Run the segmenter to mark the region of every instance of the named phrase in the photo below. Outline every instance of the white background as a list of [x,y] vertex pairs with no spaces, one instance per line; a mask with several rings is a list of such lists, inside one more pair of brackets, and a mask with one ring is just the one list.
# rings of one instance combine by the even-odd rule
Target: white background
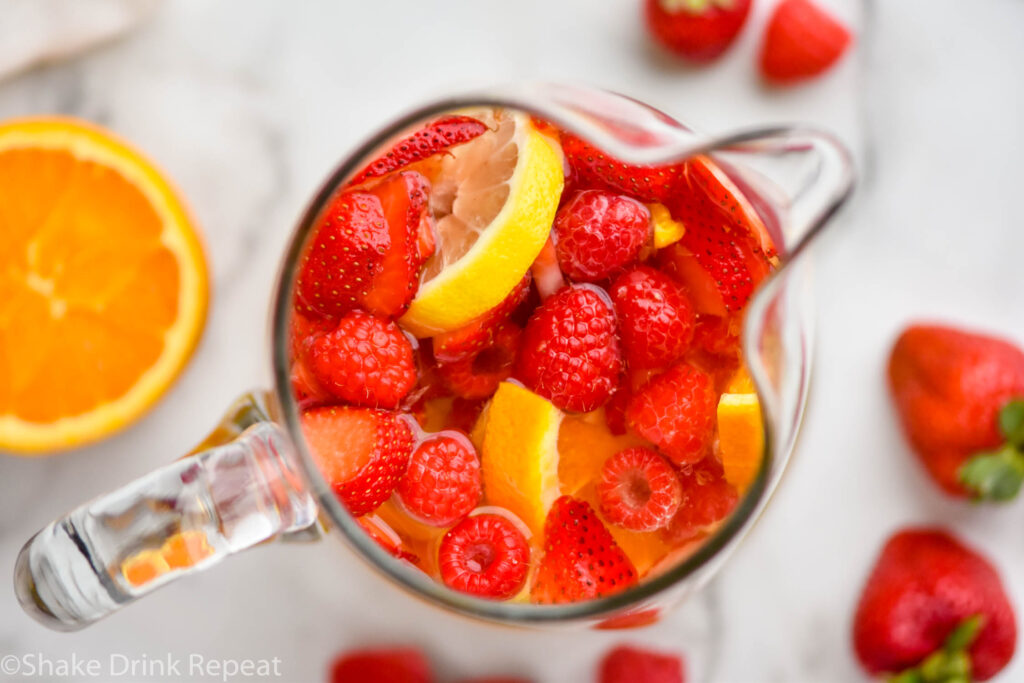
[[[952,525],[999,564],[1012,596],[1024,599],[1024,507],[980,508],[947,501],[923,478],[897,432],[882,380],[887,347],[903,323],[921,317],[960,321],[1024,340],[1019,297],[1024,240],[1020,217],[1024,42],[1024,5],[1016,0],[823,1],[860,31],[858,49],[834,72],[815,84],[782,93],[761,89],[752,65],[769,0],[761,0],[739,43],[727,58],[705,71],[679,66],[646,45],[634,0],[450,1],[333,3],[169,2],[133,36],[76,61],[35,70],[0,83],[0,117],[48,112],[72,113],[110,126],[149,153],[181,187],[205,232],[215,285],[210,320],[199,351],[180,382],[143,422],[102,444],[51,460],[0,459],[0,570],[9,571],[21,542],[64,510],[171,459],[191,446],[239,391],[266,384],[266,306],[279,252],[305,199],[332,164],[385,117],[453,87],[528,78],[582,81],[629,93],[710,132],[745,124],[804,120],[834,129],[855,150],[863,179],[855,200],[816,250],[819,320],[816,372],[806,427],[788,476],[760,524],[713,585],[654,628],[624,633],[543,633],[494,628],[441,614],[382,583],[337,543],[259,548],[198,577],[177,583],[86,631],[71,635],[48,632],[22,614],[9,587],[0,589],[0,654],[41,653],[47,657],[180,656],[283,658],[284,681],[321,681],[330,656],[344,647],[383,642],[410,642],[427,647],[446,680],[459,676],[518,672],[541,681],[587,681],[602,650],[623,639],[684,651],[692,680],[728,683],[863,681],[851,653],[848,624],[860,585],[884,537],[908,522]],[[1024,679],[1024,657],[1002,679]]]

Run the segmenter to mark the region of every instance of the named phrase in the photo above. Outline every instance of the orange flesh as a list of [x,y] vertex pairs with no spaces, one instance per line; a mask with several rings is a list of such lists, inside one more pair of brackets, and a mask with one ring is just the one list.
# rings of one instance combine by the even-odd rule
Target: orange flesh
[[0,385],[0,414],[10,414],[27,421],[44,423],[79,414],[123,396],[158,358],[164,347],[164,334],[178,316],[179,266],[173,254],[161,243],[162,221],[139,189],[110,167],[78,159],[66,150],[13,148],[0,153],[0,282],[0,374],[8,379]]

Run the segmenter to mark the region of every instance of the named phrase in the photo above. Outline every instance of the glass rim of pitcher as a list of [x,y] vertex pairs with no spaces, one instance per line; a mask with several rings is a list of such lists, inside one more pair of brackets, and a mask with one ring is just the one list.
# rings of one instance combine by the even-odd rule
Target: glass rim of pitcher
[[[464,615],[505,623],[545,623],[623,615],[626,609],[677,585],[713,560],[746,530],[766,499],[774,442],[772,421],[763,416],[765,436],[762,462],[753,481],[741,497],[732,513],[689,555],[670,568],[627,589],[605,597],[555,605],[489,600],[453,590],[420,570],[392,556],[371,538],[332,492],[311,455],[302,434],[299,405],[291,391],[288,336],[294,295],[294,282],[307,239],[325,206],[340,188],[372,158],[373,154],[411,127],[436,115],[473,107],[500,107],[551,118],[548,114],[501,96],[484,93],[449,97],[433,101],[399,116],[360,143],[327,175],[301,213],[283,256],[274,289],[271,319],[273,394],[278,420],[283,421],[298,453],[298,462],[320,506],[360,558],[410,594]],[[751,297],[748,311],[770,294],[770,283],[797,252],[792,252]],[[745,324],[740,338],[744,357],[757,350]],[[758,395],[763,395],[757,373],[753,373]],[[705,150],[709,153],[722,142],[717,141]],[[799,420],[805,410],[801,403]],[[628,96],[610,93],[631,100]]]

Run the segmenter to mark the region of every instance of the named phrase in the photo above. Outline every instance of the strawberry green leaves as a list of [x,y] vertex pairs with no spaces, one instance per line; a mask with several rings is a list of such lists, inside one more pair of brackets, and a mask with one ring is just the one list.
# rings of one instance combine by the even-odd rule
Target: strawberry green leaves
[[999,431],[1007,441],[998,451],[981,453],[968,460],[960,470],[960,481],[968,489],[974,493],[976,500],[1004,502],[1015,499],[1024,483],[1024,400],[1011,400],[1001,409],[998,416]]

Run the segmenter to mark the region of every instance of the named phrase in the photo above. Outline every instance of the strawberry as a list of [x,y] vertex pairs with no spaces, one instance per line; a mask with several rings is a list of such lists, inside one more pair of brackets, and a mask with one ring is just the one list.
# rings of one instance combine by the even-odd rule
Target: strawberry
[[725,480],[723,467],[714,455],[710,455],[694,465],[684,466],[678,474],[682,497],[678,510],[663,531],[661,536],[668,542],[676,545],[685,543],[700,537],[709,526],[723,519],[732,512],[738,500],[737,490]]
[[390,409],[396,408],[415,385],[417,378],[412,346],[397,324],[356,310],[350,312],[341,318],[334,330],[321,334],[314,339],[307,352],[310,368],[318,384],[335,397],[357,405]]
[[512,374],[522,332],[514,323],[507,322],[500,325],[493,333],[493,338],[489,346],[469,356],[455,362],[446,363],[442,362],[437,364],[437,371],[446,386],[459,397],[471,400],[487,398],[495,392],[501,382],[509,378]]
[[551,604],[574,602],[604,597],[620,592],[636,584],[637,574],[633,564],[616,543],[588,503],[563,495],[554,502],[547,515],[544,531],[544,554],[536,571],[531,589],[531,598],[534,603]]
[[330,406],[305,410],[301,418],[303,433],[310,451],[322,474],[336,495],[355,517],[371,512],[388,499],[406,470],[413,449],[413,435],[407,422],[395,413],[364,408]]
[[653,531],[667,524],[677,511],[682,499],[682,491],[678,477],[668,462],[656,452],[642,447],[634,447],[622,451],[609,458],[602,467],[597,487],[601,512],[608,521],[632,531]]
[[[423,175],[409,170],[384,179],[368,190],[379,199],[386,219],[391,240],[391,247],[385,254],[379,271],[374,275],[360,301],[361,306],[371,313],[384,317],[396,317],[404,311],[418,290],[420,269],[433,250],[433,239],[427,203],[430,191],[430,183]],[[423,238],[422,232],[430,233],[430,239]]]
[[693,297],[698,312],[716,315],[742,310],[755,288],[771,271],[771,263],[744,214],[723,204],[696,181],[693,173],[686,190],[667,203],[673,217],[686,225],[686,231],[680,240],[659,251],[658,258],[663,269],[679,281]]
[[631,368],[651,368],[664,367],[679,359],[688,349],[694,334],[695,320],[693,306],[683,290],[668,276],[648,266],[639,266],[615,278],[609,292],[618,314],[621,336],[627,362]]
[[570,133],[563,132],[560,137],[563,153],[570,170],[565,196],[570,196],[570,188],[579,190],[592,189],[604,190],[627,195],[643,202],[664,202],[674,195],[679,184],[685,181],[686,163],[647,167],[630,165],[608,156],[598,148]]
[[625,378],[620,378],[619,386],[605,405],[604,410],[606,423],[609,430],[613,435],[622,435],[626,433],[627,429],[627,425],[625,413],[626,408],[631,397],[631,391]]
[[857,657],[866,670],[873,674],[887,673],[895,683],[986,680],[997,674],[1013,657],[1016,640],[1015,614],[997,572],[988,560],[945,531],[938,529],[906,529],[894,535],[887,541],[866,582],[854,617],[853,640]]
[[679,656],[621,644],[606,653],[600,664],[599,683],[685,683],[683,660]]
[[849,30],[835,18],[809,0],[782,0],[775,9],[768,23],[760,56],[760,68],[762,75],[767,81],[781,85],[796,83],[820,75],[836,63],[848,48],[852,39]]
[[708,452],[713,435],[717,411],[717,398],[711,377],[701,370],[685,362],[680,362],[664,373],[651,380],[632,396],[626,410],[627,422],[636,433],[655,444],[676,465],[692,464],[701,460]]
[[496,330],[523,302],[528,296],[532,279],[529,271],[520,282],[501,303],[477,319],[460,328],[433,336],[433,352],[436,359],[442,362],[455,362],[475,354],[492,344]]
[[365,532],[387,552],[396,558],[408,561],[413,564],[418,564],[419,557],[403,548],[401,539],[395,531],[385,522],[375,515],[369,514],[358,518],[357,521]]
[[645,7],[646,22],[649,31],[664,47],[676,54],[695,62],[709,62],[720,56],[733,43],[746,21],[751,5],[751,0],[646,0]]
[[495,514],[479,514],[462,520],[445,535],[441,542],[439,550],[439,564],[442,581],[452,589],[489,599],[508,599],[517,594],[525,582],[530,562],[530,548],[525,536],[513,522],[506,518]]
[[488,677],[465,679],[459,681],[458,683],[534,683],[529,679],[517,677],[508,677],[504,676],[492,677],[488,676]]
[[455,397],[452,402],[451,408],[446,423],[446,428],[460,431],[467,435],[471,433],[487,401],[480,399],[473,400],[460,397]]
[[303,408],[330,402],[333,397],[330,392],[323,388],[310,368],[305,356],[293,360],[290,369],[290,384],[292,393],[295,399]]
[[337,316],[359,306],[369,290],[369,284],[380,271],[386,254],[391,248],[391,236],[379,198],[366,192],[348,191],[335,196],[328,205],[315,229],[312,241],[304,252],[296,284],[298,310],[311,317],[320,318]]
[[1016,496],[1024,479],[1024,352],[1009,342],[997,338],[937,325],[916,325],[904,330],[891,351],[888,369],[889,386],[905,432],[917,455],[935,481],[949,494],[985,500],[1007,500]]
[[386,152],[353,177],[351,185],[361,184],[367,180],[384,175],[449,149],[454,146],[470,141],[488,130],[485,124],[473,118],[466,116],[453,115],[441,118],[425,125],[410,135],[398,141]]
[[429,662],[421,652],[412,648],[376,648],[345,653],[336,658],[331,667],[330,683],[433,683],[434,679]]
[[416,448],[411,457],[407,471],[397,487],[396,492],[405,510],[414,518],[430,526],[446,527],[469,514],[477,505],[481,496],[480,463],[475,449],[465,436],[455,433],[440,433],[424,439]]
[[528,322],[523,334],[522,347],[516,366],[515,376],[534,392],[549,399],[555,406],[568,411],[589,412],[606,402],[616,387],[622,364],[617,338],[614,312],[601,291],[590,285],[576,285],[564,288],[541,304]]
[[597,282],[606,278],[615,270],[635,260],[651,235],[650,214],[647,208],[639,202],[626,196],[601,190],[585,190],[574,195],[558,209],[553,227],[556,252],[561,271],[570,278],[579,282]]

